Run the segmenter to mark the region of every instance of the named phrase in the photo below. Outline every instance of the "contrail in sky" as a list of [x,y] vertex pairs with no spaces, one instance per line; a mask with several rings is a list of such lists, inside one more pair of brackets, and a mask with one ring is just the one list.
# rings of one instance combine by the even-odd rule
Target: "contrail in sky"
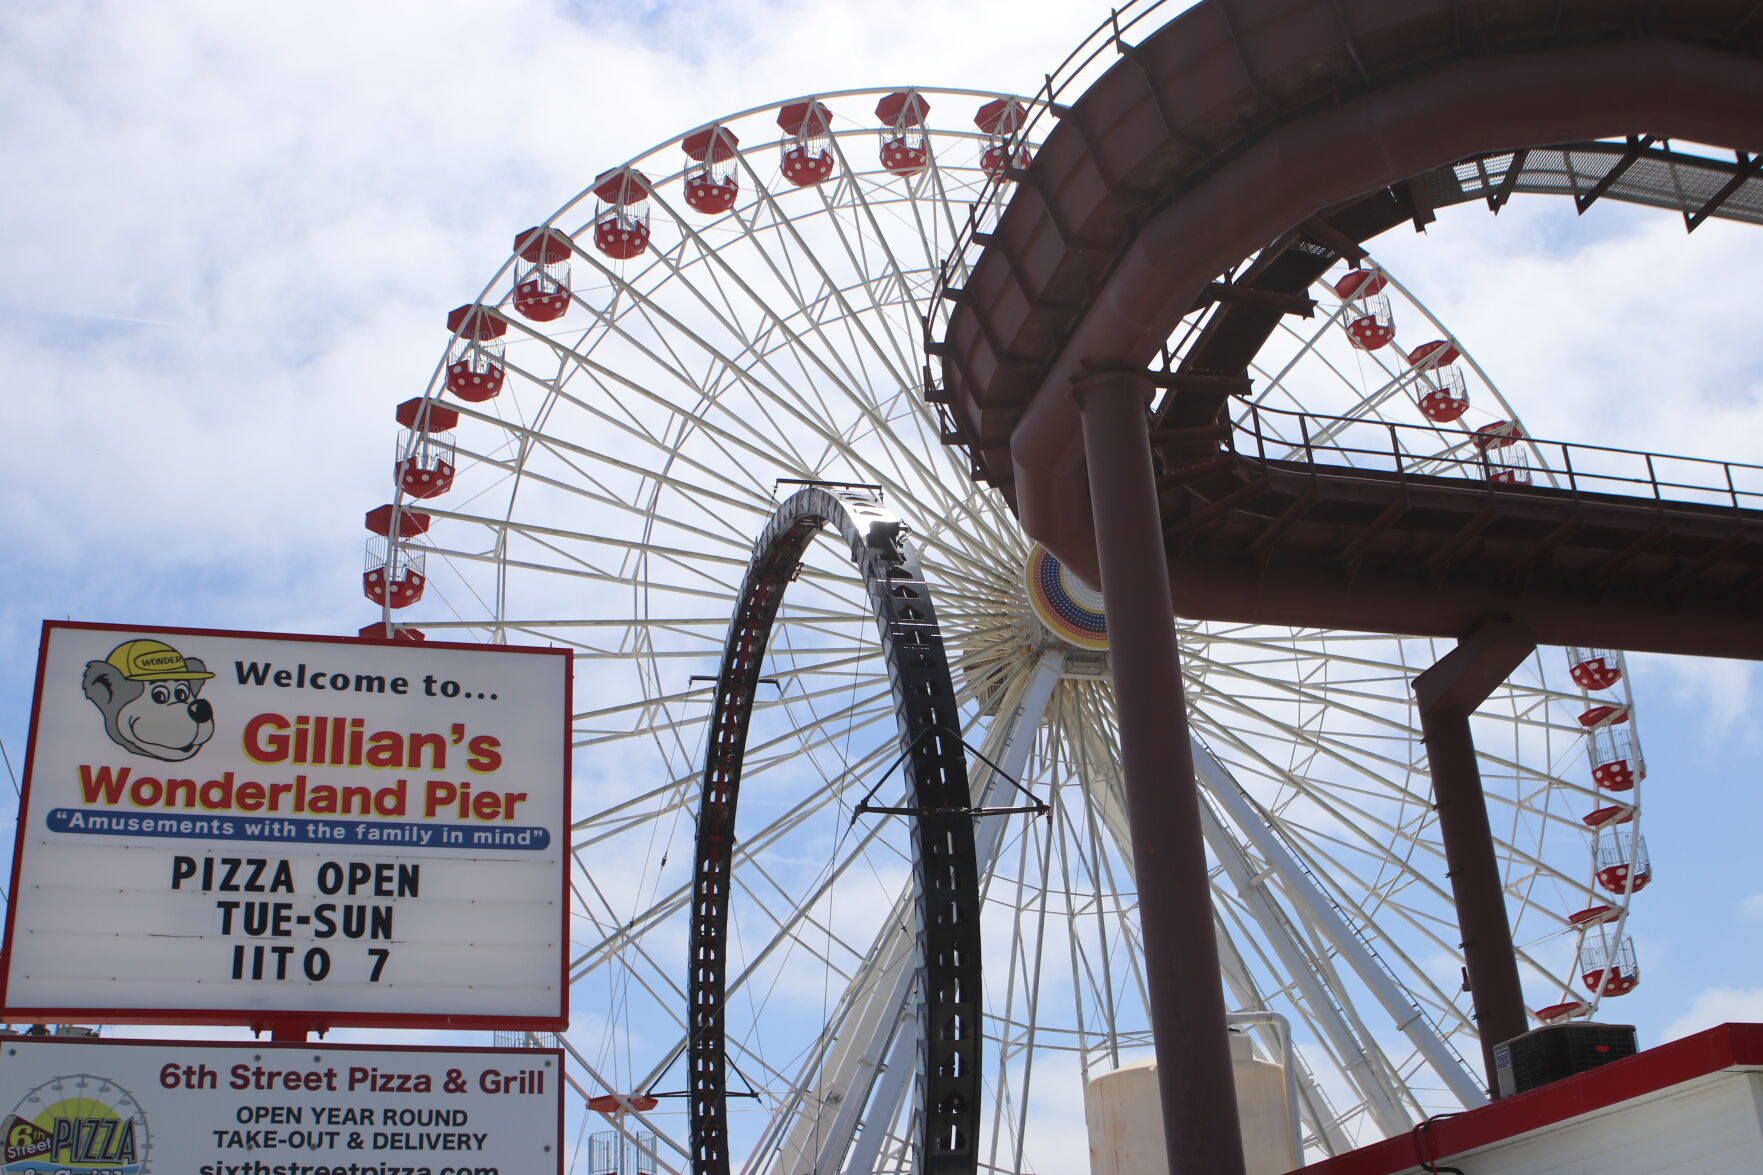
[[59,317],[80,318],[104,321],[129,323],[171,328],[182,328],[185,324],[127,316],[86,312],[69,311],[39,306],[31,306],[9,303],[0,303],[0,309],[55,315]]

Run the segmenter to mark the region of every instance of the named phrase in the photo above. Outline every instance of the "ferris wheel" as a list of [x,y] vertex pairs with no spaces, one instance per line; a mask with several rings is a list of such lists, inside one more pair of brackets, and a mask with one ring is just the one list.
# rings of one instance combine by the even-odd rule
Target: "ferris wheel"
[[[1084,1081],[1149,1054],[1147,999],[1100,598],[1022,534],[1000,498],[976,482],[928,396],[922,337],[940,270],[970,215],[984,227],[1033,155],[1024,100],[992,93],[921,88],[820,94],[725,116],[605,171],[544,223],[524,230],[479,299],[447,315],[449,342],[426,393],[399,405],[394,501],[373,511],[365,593],[384,610],[363,635],[563,645],[576,651],[570,1078],[599,1137],[577,1170],[691,1170],[687,948],[706,737],[730,617],[762,532],[804,485],[852,494],[896,518],[936,602],[980,814],[974,824],[982,949],[979,1168],[1014,1172],[1085,1164]],[[1227,1001],[1271,1056],[1291,1047],[1305,1148],[1330,1154],[1484,1097],[1466,1057],[1476,1051],[1410,682],[1444,650],[1425,640],[1248,625],[1191,624],[1182,636]],[[895,724],[897,685],[844,539],[834,534],[805,547],[775,618],[747,730],[742,810],[730,867],[724,1040],[730,1151],[742,1171],[895,1171],[908,1165],[919,1119],[915,846]],[[1296,446],[1305,414],[1335,420],[1333,439],[1401,424],[1407,458],[1474,476],[1537,474],[1516,416],[1450,333],[1373,261],[1318,287],[1317,318],[1287,328],[1261,355],[1243,422],[1276,445]],[[1584,777],[1583,695],[1556,656],[1534,658],[1481,709],[1476,734],[1526,980],[1543,992],[1574,982],[1575,913],[1599,905],[1583,864],[1598,782]],[[1204,325],[1198,310],[1170,348]]]

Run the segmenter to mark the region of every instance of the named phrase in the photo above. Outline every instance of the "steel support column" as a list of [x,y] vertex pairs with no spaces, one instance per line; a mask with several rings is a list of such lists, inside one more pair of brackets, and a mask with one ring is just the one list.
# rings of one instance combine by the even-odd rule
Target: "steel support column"
[[1109,625],[1111,666],[1136,877],[1167,1150],[1171,1175],[1241,1175],[1244,1167],[1205,854],[1166,561],[1148,434],[1149,375],[1142,372],[1108,372],[1087,377],[1074,390],[1081,416],[1103,597]]
[[1470,725],[1470,715],[1535,649],[1526,631],[1512,624],[1487,624],[1413,681],[1431,773],[1435,806],[1462,938],[1463,954],[1490,1097],[1499,1097],[1494,1074],[1494,1046],[1526,1031],[1528,1023],[1499,866],[1494,847]]

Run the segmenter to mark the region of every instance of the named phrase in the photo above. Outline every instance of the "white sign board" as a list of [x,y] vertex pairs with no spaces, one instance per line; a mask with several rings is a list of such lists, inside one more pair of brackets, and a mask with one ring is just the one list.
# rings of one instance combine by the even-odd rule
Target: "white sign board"
[[13,1036],[0,1043],[0,1172],[126,1175],[379,1175],[383,1172],[527,1175],[561,1171],[561,1051],[548,1049],[393,1050],[350,1046],[274,1045],[195,1045],[156,1041],[70,1041]]
[[561,1027],[565,1021],[569,654],[561,651],[49,623],[45,628],[15,861],[0,1005],[13,1020],[238,1023],[306,1028],[348,1024]]

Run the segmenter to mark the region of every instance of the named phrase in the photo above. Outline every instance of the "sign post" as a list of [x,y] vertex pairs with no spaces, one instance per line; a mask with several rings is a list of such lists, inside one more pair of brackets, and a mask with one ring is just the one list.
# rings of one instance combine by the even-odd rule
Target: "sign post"
[[51,622],[44,627],[0,978],[0,1013],[12,1021],[241,1024],[292,1034],[338,1026],[560,1029],[567,1025],[567,868],[570,654],[562,650],[390,642]]

